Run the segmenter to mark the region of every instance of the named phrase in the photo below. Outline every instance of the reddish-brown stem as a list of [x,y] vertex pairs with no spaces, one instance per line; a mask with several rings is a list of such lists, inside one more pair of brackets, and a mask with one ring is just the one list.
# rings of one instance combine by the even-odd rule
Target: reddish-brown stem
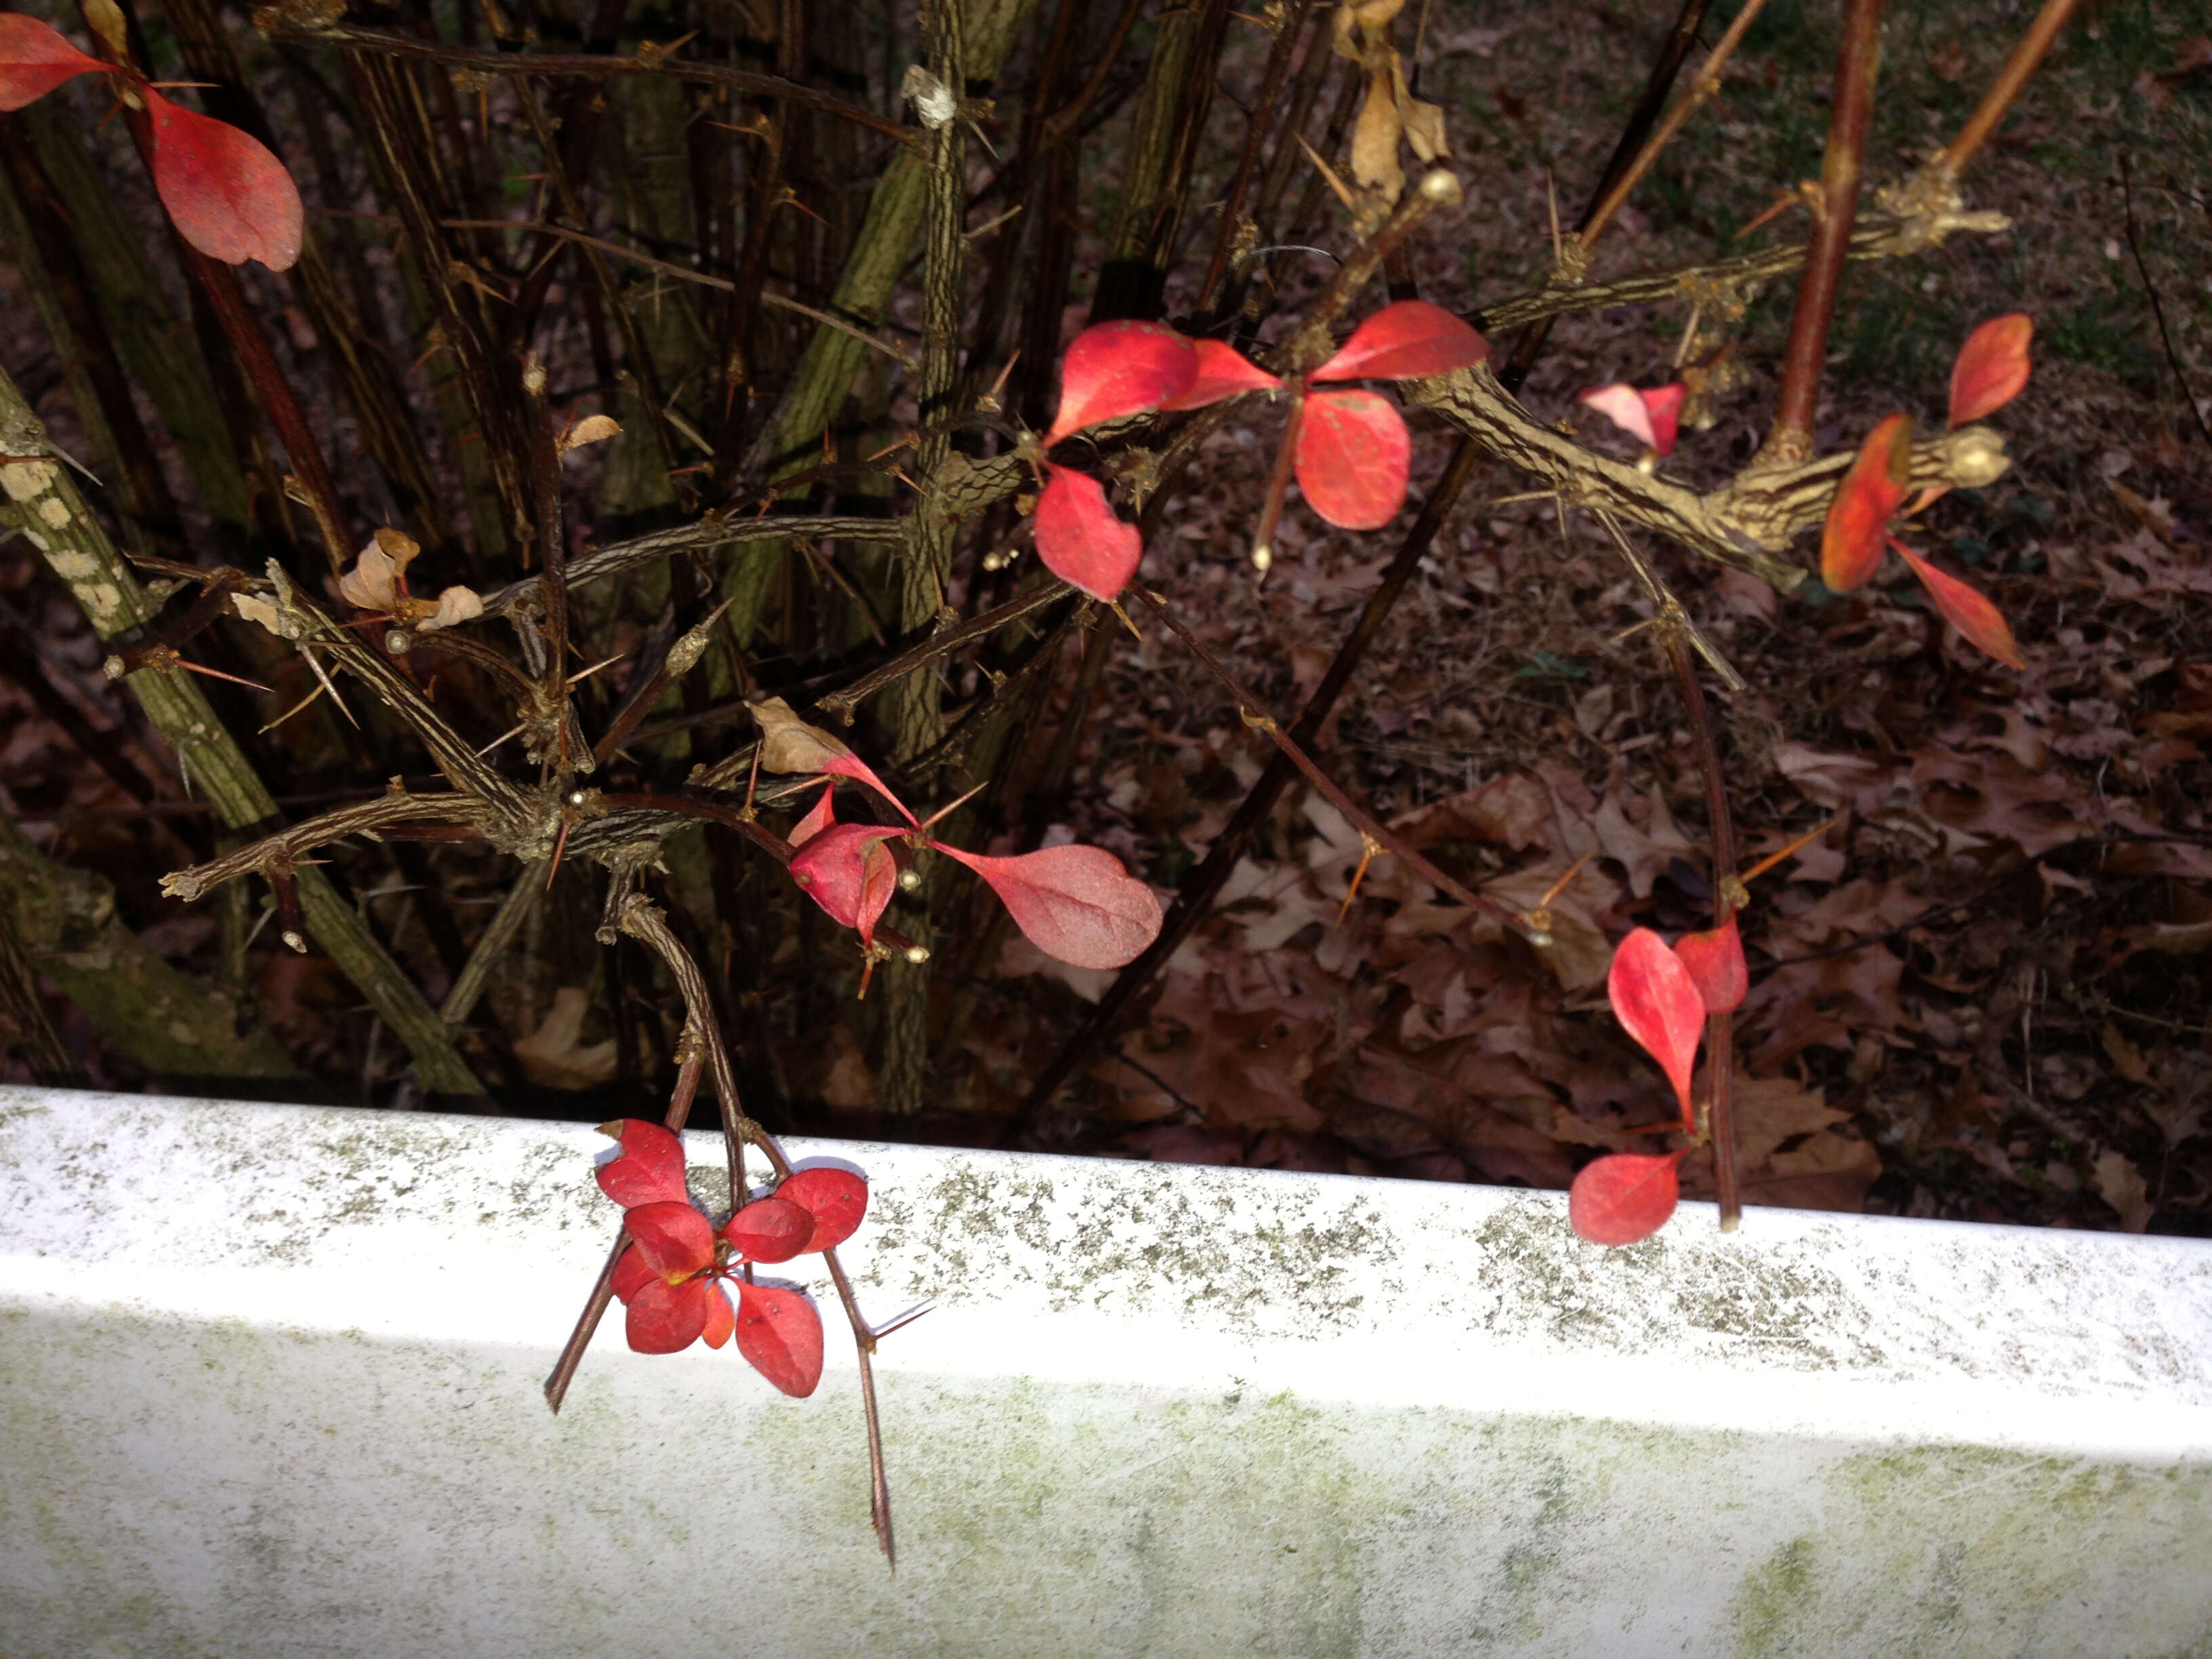
[[[606,100],[605,82],[580,81],[565,89],[548,125],[561,136],[558,155],[548,157],[549,163],[557,166],[572,192],[589,173]],[[538,319],[557,265],[552,238],[541,236],[522,263],[527,272],[512,307],[508,338],[518,349],[527,342]],[[597,0],[586,33],[587,55],[609,55],[618,40],[628,0]]]
[[281,939],[287,946],[297,953],[305,954],[307,948],[297,894],[296,880],[289,866],[282,868],[270,868],[265,872],[276,901],[277,918]]
[[1464,195],[1456,176],[1446,168],[1435,166],[1416,180],[1370,240],[1346,257],[1327,288],[1310,308],[1299,328],[1272,355],[1269,367],[1284,374],[1315,368],[1329,357],[1335,349],[1330,331],[1336,318],[1353,301],[1374,275],[1434,210],[1460,204]]
[[1826,343],[1853,229],[1878,66],[1881,0],[1846,0],[1842,41],[1839,45],[1832,117],[1823,161],[1819,203],[1791,325],[1777,417],[1761,452],[1761,459],[1781,465],[1810,459]]
[[732,1066],[703,976],[694,957],[672,931],[659,908],[641,895],[633,894],[617,909],[616,926],[659,954],[669,969],[685,1006],[688,1027],[704,1046],[708,1070],[714,1085],[724,1134],[730,1208],[733,1213],[744,1202],[746,1190],[743,1146],[758,1130],[744,1116]]
[[847,687],[817,699],[817,706],[823,714],[840,715],[848,727],[853,722],[854,708],[873,693],[907,677],[918,668],[993,633],[1037,609],[1066,597],[1072,590],[1055,579],[1032,588],[984,614],[932,634],[925,641]]
[[565,780],[577,759],[567,753],[568,690],[566,665],[568,656],[568,613],[565,579],[564,537],[560,497],[560,462],[552,416],[544,399],[544,368],[532,359],[525,380],[531,424],[530,451],[535,478],[541,574],[538,596],[545,637],[546,657],[540,696],[546,708],[557,714],[562,740],[557,769]]
[[872,1362],[877,1339],[862,1316],[848,1276],[833,1248],[822,1252],[854,1337],[870,1455],[872,1525],[887,1561],[895,1568],[896,1559],[886,1469],[883,1452],[879,1416],[874,1389]]
[[2079,4],[2081,0],[2045,0],[2045,4],[1958,137],[1935,158],[1932,167],[1954,178],[1988,141]]
[[733,830],[787,864],[792,853],[789,844],[743,813],[740,809],[692,797],[654,794],[605,793],[597,798],[608,810],[640,809],[702,818]]
[[[1577,249],[1586,254],[1688,117],[1717,89],[1724,68],[1763,7],[1765,0],[1748,0],[1705,61],[1696,81],[1630,158],[1615,150],[1616,173],[1608,167],[1609,182],[1577,232]],[[1668,53],[1656,68],[1645,95],[1648,102],[1656,92],[1662,99],[1703,18],[1704,6],[1686,7],[1669,42]]]
[[[761,147],[747,163],[746,227],[732,295],[722,311],[722,411],[710,469],[725,492],[732,482],[741,458],[747,403],[744,394],[753,375],[750,343],[753,320],[766,280],[770,236],[783,202],[786,151],[793,122],[791,106],[781,100],[769,105],[762,119]],[[784,79],[793,79],[803,63],[803,7],[787,0],[780,9],[777,61]]]
[[303,489],[334,574],[342,573],[351,554],[342,511],[314,434],[257,322],[247,308],[234,270],[180,242],[191,269],[278,433],[295,474]]
[[556,1416],[562,1407],[568,1388],[599,1325],[613,1298],[611,1282],[616,1269],[629,1244],[628,1235],[620,1227],[604,1265],[570,1334],[543,1388],[550,1408]]
[[[1647,77],[1646,87],[1577,225],[1576,252],[1583,257],[1670,137],[1718,82],[1718,74],[1765,0],[1747,0],[1737,20],[1708,59],[1699,78],[1670,117],[1668,131],[1654,135],[1668,94],[1705,20],[1710,0],[1685,0],[1674,26]],[[1530,323],[1521,331],[1498,373],[1507,392],[1518,393],[1547,343],[1553,319],[1547,317]]]
[[855,1349],[870,1453],[872,1525],[888,1565],[896,1571],[895,1538],[892,1527],[886,1466],[884,1455],[879,1416],[872,1375],[872,1354],[869,1346],[863,1345]]
[[1272,566],[1274,542],[1295,461],[1295,450],[1303,423],[1306,394],[1304,381],[1293,376],[1287,381],[1288,407],[1285,422],[1268,484],[1261,520],[1255,534],[1251,551],[1252,562],[1263,573]]
[[[628,1244],[627,1234],[619,1229],[614,1243],[575,1325],[544,1387],[550,1408],[557,1415],[582,1358],[612,1299],[611,1277]],[[696,1052],[683,1061],[663,1124],[672,1132],[680,1133],[689,1117],[703,1063],[703,1054]]]
[[[1662,624],[1659,632],[1681,688],[1706,787],[1712,854],[1713,915],[1716,927],[1725,927],[1735,915],[1739,888],[1732,822],[1726,787],[1692,652],[1680,630]],[[1733,1231],[1741,1221],[1741,1204],[1730,1088],[1733,1071],[1733,1012],[1709,1013],[1706,1036],[1710,1098],[1706,1126],[1712,1154],[1722,1231]]]
[[[203,593],[183,614],[169,623],[149,630],[139,642],[111,655],[106,672],[110,678],[119,678],[116,665],[119,663],[121,674],[129,674],[157,661],[162,653],[173,654],[228,611],[231,592],[242,582],[242,573],[226,567],[212,574],[216,579],[206,583]],[[161,660],[158,666],[176,666],[173,660]]]

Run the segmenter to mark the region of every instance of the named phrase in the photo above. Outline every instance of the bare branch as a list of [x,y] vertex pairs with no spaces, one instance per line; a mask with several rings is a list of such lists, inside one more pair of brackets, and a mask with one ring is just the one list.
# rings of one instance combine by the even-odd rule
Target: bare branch
[[885,135],[909,148],[918,148],[922,136],[916,129],[890,120],[860,106],[783,77],[676,58],[664,49],[626,56],[520,52],[457,46],[351,27],[307,27],[264,9],[256,15],[256,24],[269,39],[296,45],[331,46],[440,63],[483,75],[581,77],[654,74],[787,100]]

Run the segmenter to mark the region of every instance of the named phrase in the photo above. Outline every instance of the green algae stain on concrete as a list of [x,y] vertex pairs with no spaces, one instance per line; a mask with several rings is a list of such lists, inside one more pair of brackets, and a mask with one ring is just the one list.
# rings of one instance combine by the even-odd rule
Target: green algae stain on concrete
[[[868,1532],[866,1452],[849,1371],[803,1402],[774,1396],[725,1354],[635,1364],[595,1355],[559,1420],[535,1397],[539,1358],[159,1319],[0,1324],[0,1462],[16,1473],[0,1504],[11,1534],[36,1540],[52,1597],[0,1615],[0,1652],[54,1651],[39,1635],[95,1605],[115,1651],[297,1651],[307,1635],[381,1636],[384,1650],[604,1655],[648,1627],[669,1659],[727,1653],[730,1631],[708,1583],[738,1585],[750,1646],[785,1655],[1216,1656],[1224,1654],[1563,1656],[1607,1653],[2167,1656],[2206,1650],[2207,1470],[2131,1467],[1943,1447],[1811,1449],[1595,1419],[1368,1409],[1243,1385],[1202,1394],[1125,1386],[886,1374],[883,1398],[901,1566],[887,1574]],[[359,1602],[362,1583],[396,1586],[374,1609]]]
[[1911,1445],[1844,1455],[1821,1476],[1815,1508],[1821,1524],[1783,1543],[1743,1576],[1727,1608],[1728,1651],[1741,1659],[1855,1652],[1978,1656],[2038,1652],[2149,1656],[2212,1651],[2212,1469],[2199,1462],[2148,1467],[1954,1445]]
[[1804,1612],[1812,1602],[1814,1582],[1813,1540],[1802,1535],[1789,1541],[1746,1577],[1728,1613],[1737,1653],[1765,1656],[1800,1650],[1789,1644],[1802,1627]]

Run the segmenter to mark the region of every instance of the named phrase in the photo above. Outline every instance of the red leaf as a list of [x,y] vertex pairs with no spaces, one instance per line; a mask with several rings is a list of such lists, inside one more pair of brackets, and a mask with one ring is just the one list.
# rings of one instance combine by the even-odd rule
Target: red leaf
[[752,1261],[773,1263],[787,1261],[805,1250],[816,1229],[813,1216],[803,1206],[780,1195],[757,1200],[739,1208],[722,1229],[721,1235],[741,1256]]
[[897,864],[883,842],[898,831],[872,825],[836,823],[814,836],[793,855],[789,868],[793,878],[839,925],[858,928],[864,947],[872,948],[875,927],[896,889]]
[[708,1296],[714,1293],[709,1280],[692,1279],[673,1285],[658,1279],[647,1283],[629,1303],[625,1324],[628,1344],[635,1352],[657,1354],[680,1352],[699,1338],[706,1328],[712,1311]]
[[1735,917],[1732,913],[1723,927],[1684,935],[1673,948],[1696,985],[1707,1013],[1730,1012],[1741,1006],[1747,994],[1747,969]]
[[1620,1246],[1639,1242],[1659,1230],[1674,1212],[1679,1200],[1678,1154],[1650,1155],[1622,1153],[1598,1158],[1578,1172],[1570,1188],[1569,1218],[1574,1232],[1586,1241],[1607,1246]]
[[1073,966],[1102,969],[1122,967],[1136,957],[1158,936],[1163,917],[1158,901],[1146,884],[1128,876],[1120,860],[1101,848],[1072,843],[1009,858],[979,855],[933,841],[935,848],[972,869],[993,887],[1021,931],[1044,952]]
[[1835,592],[1850,592],[1863,585],[1879,565],[1887,524],[1902,501],[1908,486],[1913,422],[1900,413],[1884,420],[1869,434],[1832,501],[1824,527],[1821,561],[1822,582]]
[[1662,457],[1670,455],[1678,440],[1680,412],[1686,397],[1687,387],[1679,381],[1638,393],[1648,410],[1655,439],[1653,448]]
[[634,1250],[651,1270],[671,1284],[699,1273],[714,1262],[714,1232],[705,1216],[688,1203],[661,1202],[643,1205],[627,1212],[624,1225],[633,1242]]
[[1402,418],[1389,401],[1369,391],[1320,393],[1308,398],[1297,440],[1295,463],[1299,487],[1311,507],[1330,524],[1352,530],[1378,529],[1394,519],[1405,497],[1411,459],[1410,435]]
[[680,1138],[660,1125],[640,1120],[622,1120],[600,1126],[601,1132],[617,1140],[620,1149],[617,1157],[595,1169],[595,1177],[602,1193],[626,1209],[647,1203],[688,1200],[684,1152]]
[[1280,388],[1282,380],[1255,365],[1224,342],[1201,338],[1192,343],[1198,362],[1198,374],[1188,391],[1159,404],[1164,410],[1177,411],[1198,409],[1246,392]]
[[2008,402],[2024,388],[2031,369],[2028,351],[2033,329],[2032,319],[2024,313],[2012,313],[1983,323],[1970,334],[1954,361],[1950,386],[1948,423],[1954,428],[1981,419]]
[[1973,645],[1992,658],[2016,670],[2024,668],[2024,659],[2005,619],[1990,599],[1963,580],[1949,575],[1893,538],[1890,544],[1903,556],[1942,615]]
[[863,783],[881,796],[911,823],[916,822],[914,815],[900,799],[896,797],[871,769],[855,755],[849,752],[825,757],[820,768],[823,774],[847,777]]
[[0,13],[0,112],[21,109],[61,83],[82,73],[106,70],[108,65],[80,52],[57,31],[39,20],[17,13]]
[[1577,393],[1578,400],[1593,407],[1659,456],[1670,454],[1677,441],[1680,410],[1686,394],[1686,386],[1679,382],[1646,391],[1620,383]]
[[1660,1063],[1677,1092],[1686,1129],[1692,1127],[1691,1089],[1696,1053],[1703,1031],[1706,1010],[1704,1000],[1687,968],[1656,933],[1641,927],[1630,933],[1617,949],[1608,973],[1608,997],[1613,1011],[1626,1031]]
[[302,243],[304,210],[298,191],[283,164],[263,143],[235,127],[184,109],[149,88],[142,88],[152,124],[152,164],[156,190],[182,237],[201,253],[233,265],[253,258],[276,271],[289,269],[296,260]]
[[1379,378],[1398,380],[1432,376],[1476,364],[1486,357],[1490,349],[1481,335],[1455,315],[1426,301],[1410,300],[1391,303],[1363,321],[1340,349],[1308,377],[1314,380]]
[[812,1304],[796,1291],[758,1285],[736,1280],[740,1302],[735,1325],[738,1352],[779,1390],[795,1397],[808,1397],[817,1386],[822,1371],[823,1340],[820,1318]]
[[815,805],[793,826],[787,839],[794,848],[803,846],[817,834],[836,824],[834,808],[835,782],[826,784]]
[[1188,392],[1199,374],[1200,361],[1188,339],[1163,324],[1119,319],[1088,327],[1072,343],[1063,360],[1061,398],[1054,422],[1044,442],[1048,448],[1083,427],[1153,410]]
[[1038,555],[1049,570],[1077,588],[1103,601],[1115,599],[1134,574],[1143,554],[1142,537],[1137,527],[1117,518],[1097,481],[1088,475],[1048,465],[1046,483],[1036,508],[1034,532]]
[[627,1249],[619,1258],[611,1282],[611,1292],[627,1306],[647,1285],[662,1282],[640,1252],[634,1249]]
[[777,1188],[775,1196],[805,1208],[813,1218],[814,1233],[805,1249],[817,1251],[834,1248],[849,1237],[862,1222],[869,1197],[866,1181],[847,1170],[833,1167],[818,1167],[797,1171]]
[[734,1313],[726,1294],[719,1285],[708,1280],[701,1282],[706,1285],[705,1304],[706,1317],[701,1337],[710,1349],[719,1349],[729,1342],[734,1330]]

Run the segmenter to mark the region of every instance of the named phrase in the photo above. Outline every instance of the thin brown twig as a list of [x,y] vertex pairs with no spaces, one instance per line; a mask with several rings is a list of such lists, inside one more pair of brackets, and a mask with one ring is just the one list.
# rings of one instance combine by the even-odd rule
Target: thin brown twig
[[1066,585],[1054,577],[983,614],[930,635],[927,639],[851,684],[817,700],[817,707],[825,714],[841,716],[845,725],[851,726],[857,706],[878,690],[902,681],[915,671],[1002,628],[1073,592]]
[[1043,143],[1047,149],[1065,142],[1077,129],[1084,114],[1100,93],[1142,6],[1142,0],[1125,0],[1110,35],[1088,81],[1072,101],[1056,112],[1045,125]]
[[[1194,308],[1200,315],[1211,312],[1243,226],[1243,205],[1258,170],[1260,157],[1280,94],[1314,0],[1299,0],[1271,25],[1275,33],[1259,94],[1249,114],[1237,170],[1220,210],[1221,225]],[[1326,52],[1326,26],[1316,33],[1310,50]]]
[[2127,245],[2146,293],[2166,356],[2197,428],[2208,444],[2212,444],[2212,427],[2208,427],[2204,412],[2193,393],[2168,326],[2159,291],[2151,278],[2140,245],[2133,206],[2130,161],[2124,150],[2119,159]]
[[1594,206],[1576,236],[1576,258],[1583,258],[1686,121],[1718,88],[1725,68],[1766,0],[1747,0],[1705,63],[1696,81],[1662,118],[1630,163]]
[[1410,869],[1460,903],[1505,922],[1528,935],[1532,933],[1520,914],[1478,892],[1443,871],[1346,794],[1218,658],[1176,617],[1160,597],[1136,584],[1127,589],[1168,627],[1231,694],[1246,724],[1264,732],[1291,762],[1352,825],[1402,861]]
[[[571,241],[638,264],[667,276],[724,292],[737,292],[738,283],[728,278],[684,266],[583,232],[542,220],[446,219],[439,221],[447,228],[493,229],[538,234]],[[761,303],[802,315],[821,325],[846,334],[888,356],[908,370],[915,367],[911,354],[895,343],[888,342],[828,313],[765,289],[757,296]]]
[[[1152,944],[1115,977],[1082,1024],[1040,1072],[1000,1138],[1041,1117],[1064,1082],[1090,1057],[1202,920],[1245,849],[1298,770],[1279,748],[1195,868],[1186,875]],[[1315,739],[1471,478],[1480,450],[1471,438],[1462,439],[1398,550],[1300,714],[1291,735],[1303,744]]]
[[879,1415],[872,1372],[872,1358],[878,1339],[863,1318],[851,1285],[834,1248],[822,1252],[854,1334],[870,1455],[872,1526],[887,1562],[896,1570],[895,1542]]
[[2043,7],[1959,135],[1935,159],[1930,167],[1954,179],[1988,141],[2079,4],[2081,0],[2045,0]]
[[[1693,655],[1681,628],[1662,625],[1655,630],[1680,684],[1707,789],[1713,876],[1712,907],[1715,927],[1729,927],[1742,896],[1737,874],[1732,819],[1724,779]],[[1709,1104],[1706,1127],[1713,1160],[1721,1231],[1734,1231],[1740,1224],[1741,1209],[1732,1106],[1733,1010],[1709,1012],[1707,1024]]]
[[[561,1410],[568,1388],[600,1322],[612,1299],[612,1276],[629,1243],[627,1233],[618,1225],[616,1240],[574,1327],[544,1387],[549,1406],[556,1415]],[[696,1044],[681,1065],[663,1126],[679,1135],[688,1120],[702,1070],[703,1053]]]
[[264,31],[270,39],[303,46],[327,46],[441,63],[489,75],[568,77],[658,74],[787,100],[883,134],[912,149],[921,141],[918,130],[802,84],[777,76],[673,58],[659,53],[624,56],[522,52],[459,46],[349,27],[319,28],[273,21]]

